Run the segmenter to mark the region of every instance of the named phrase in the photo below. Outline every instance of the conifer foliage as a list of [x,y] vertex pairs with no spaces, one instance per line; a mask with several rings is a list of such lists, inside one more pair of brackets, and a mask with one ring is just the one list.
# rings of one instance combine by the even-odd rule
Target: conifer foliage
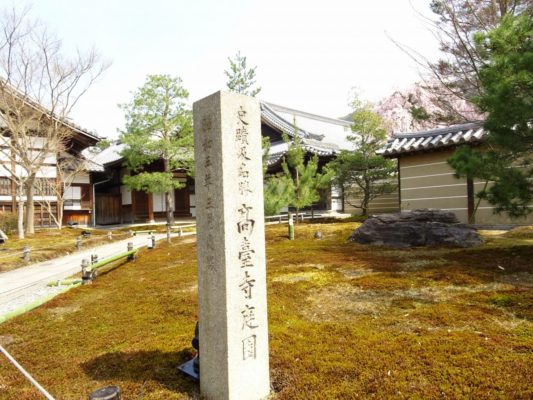
[[240,51],[236,53],[234,58],[228,58],[230,65],[230,71],[225,70],[224,72],[228,79],[227,84],[228,90],[253,97],[260,93],[262,87],[256,86],[256,81],[255,79],[257,66],[250,69],[247,65],[247,57],[241,56]]
[[479,33],[476,37],[478,51],[485,61],[485,65],[480,71],[482,93],[473,99],[487,115],[484,127],[489,133],[487,146],[480,149],[465,147],[459,148],[449,160],[458,177],[463,177],[482,180],[486,183],[477,194],[478,199],[484,199],[494,206],[497,213],[505,212],[512,217],[522,217],[532,212],[530,205],[533,201],[533,124],[533,21],[529,12],[518,16],[506,15],[498,27],[485,34]]
[[[172,190],[183,188],[184,184],[174,178],[173,171],[180,169],[193,174],[193,147],[192,112],[186,103],[189,93],[182,85],[182,80],[178,77],[172,77],[168,75],[148,75],[144,84],[134,93],[132,101],[121,106],[125,112],[126,122],[126,129],[122,132],[120,139],[125,145],[122,154],[125,158],[125,164],[132,173],[123,178],[123,183],[134,190],[140,190],[151,193],[166,193],[165,197],[167,216],[167,223],[173,223],[173,203]],[[163,165],[163,171],[151,171],[150,166],[160,160]]]

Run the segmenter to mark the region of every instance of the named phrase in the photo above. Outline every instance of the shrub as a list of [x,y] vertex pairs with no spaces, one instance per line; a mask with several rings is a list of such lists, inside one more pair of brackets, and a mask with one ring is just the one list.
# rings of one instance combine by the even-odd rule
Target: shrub
[[4,233],[8,234],[17,229],[17,216],[15,213],[9,212],[1,212],[0,210],[0,228]]

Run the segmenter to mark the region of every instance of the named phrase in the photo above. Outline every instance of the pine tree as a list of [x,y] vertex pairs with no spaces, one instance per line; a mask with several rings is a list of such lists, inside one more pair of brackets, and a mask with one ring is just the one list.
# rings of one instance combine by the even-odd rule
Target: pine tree
[[327,166],[328,170],[332,171],[334,175],[334,182],[342,189],[345,202],[356,208],[361,209],[363,215],[367,215],[370,202],[379,195],[390,193],[397,187],[392,183],[390,178],[394,176],[396,169],[396,163],[381,156],[376,153],[383,145],[387,137],[387,132],[384,121],[379,115],[372,111],[370,104],[364,104],[357,99],[352,101],[353,115],[352,135],[347,138],[354,144],[354,150],[343,150],[339,156]]
[[515,218],[527,215],[532,211],[530,206],[533,201],[533,170],[532,166],[533,140],[533,94],[533,21],[530,14],[525,14],[518,16],[507,15],[498,27],[487,33],[479,33],[476,38],[478,52],[483,58],[485,65],[480,71],[481,94],[474,99],[480,108],[488,114],[484,126],[489,134],[486,146],[481,149],[461,146],[448,161],[455,170],[457,177],[476,178],[485,182],[483,189],[477,193],[478,199],[484,199],[494,206],[497,213],[505,212],[511,217]]
[[256,83],[255,78],[257,66],[252,68],[247,68],[247,60],[245,56],[241,56],[240,51],[238,51],[233,59],[228,58],[230,65],[230,71],[224,70],[225,74],[228,78],[227,85],[230,91],[254,97],[261,91],[261,87],[253,87]]
[[282,137],[289,147],[282,163],[282,173],[267,180],[265,192],[265,202],[271,209],[266,211],[274,213],[284,206],[295,207],[297,215],[302,208],[313,205],[312,204],[320,200],[319,190],[329,186],[332,176],[332,172],[328,172],[322,173],[318,172],[318,158],[315,154],[309,158],[306,156],[306,152],[302,146],[300,137],[296,133],[292,142],[285,133]]
[[[148,75],[144,84],[134,94],[133,99],[130,103],[120,106],[126,111],[126,128],[119,138],[125,145],[122,154],[125,158],[125,164],[133,174],[123,177],[124,184],[134,190],[140,190],[152,193],[165,193],[166,213],[168,227],[173,221],[173,204],[172,190],[183,188],[184,184],[174,179],[173,170],[182,169],[192,175],[193,165],[193,144],[192,113],[185,102],[188,97],[188,92],[182,85],[182,80],[178,77],[172,77],[168,75]],[[146,170],[149,165],[157,160],[162,160],[164,167],[163,172],[150,172]]]

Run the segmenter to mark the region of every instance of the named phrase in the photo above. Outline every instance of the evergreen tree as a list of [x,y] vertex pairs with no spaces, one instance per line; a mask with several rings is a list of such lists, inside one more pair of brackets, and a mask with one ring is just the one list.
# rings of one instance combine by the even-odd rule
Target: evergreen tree
[[228,58],[230,65],[230,71],[224,70],[225,74],[228,78],[227,85],[230,91],[254,97],[261,91],[261,87],[253,87],[256,83],[255,78],[257,66],[252,68],[247,68],[247,59],[243,55],[242,57],[239,50],[233,59]]
[[[182,85],[182,80],[178,77],[172,77],[168,75],[148,75],[144,84],[134,94],[132,101],[121,106],[126,112],[126,128],[119,138],[125,145],[122,155],[125,159],[125,164],[133,174],[123,177],[123,183],[132,189],[153,193],[165,193],[166,215],[169,227],[173,220],[173,190],[181,188],[185,185],[174,179],[173,172],[178,169],[183,169],[192,175],[193,165],[193,144],[192,113],[186,103],[188,92]],[[152,172],[147,170],[148,165],[159,160],[163,161],[163,172]]]
[[282,137],[289,147],[287,153],[284,157],[282,164],[282,173],[267,180],[265,191],[265,196],[266,212],[273,214],[284,206],[295,207],[297,215],[302,208],[312,205],[320,199],[319,190],[328,187],[332,178],[333,173],[329,171],[322,173],[318,172],[318,158],[315,154],[311,158],[306,157],[306,152],[301,144],[301,140],[296,133],[292,142],[285,133]]
[[457,150],[448,161],[455,170],[458,177],[476,178],[485,181],[483,189],[477,193],[478,199],[485,199],[494,206],[497,213],[507,212],[511,217],[524,216],[531,212],[530,206],[533,200],[533,169],[531,165],[533,148],[533,21],[529,13],[518,16],[507,15],[498,27],[487,33],[479,33],[476,37],[477,48],[486,63],[479,73],[483,92],[473,100],[487,115],[484,127],[489,133],[487,145],[480,149],[463,146]]
[[392,192],[397,186],[390,181],[396,171],[396,162],[386,159],[376,153],[383,145],[387,137],[387,132],[383,119],[373,111],[369,104],[364,104],[356,99],[351,103],[354,109],[353,116],[352,134],[348,138],[353,144],[355,150],[343,150],[339,156],[327,166],[328,170],[333,171],[335,183],[342,189],[345,202],[354,207],[362,210],[362,214],[366,216],[368,212],[369,203],[375,198],[380,195]]

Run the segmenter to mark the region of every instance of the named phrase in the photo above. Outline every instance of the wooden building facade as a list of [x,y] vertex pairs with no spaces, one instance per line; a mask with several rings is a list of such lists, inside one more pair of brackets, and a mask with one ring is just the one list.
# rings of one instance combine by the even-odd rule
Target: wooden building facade
[[[58,160],[72,159],[78,162],[83,158],[81,154],[84,149],[94,145],[100,140],[98,136],[83,129],[69,121],[60,120],[49,116],[47,111],[38,105],[19,96],[16,103],[21,107],[27,107],[29,116],[26,129],[33,134],[25,133],[24,138],[24,145],[28,150],[28,157],[36,159],[42,158],[45,162],[39,163],[34,188],[34,220],[35,226],[46,227],[55,225],[53,216],[58,216],[57,199],[57,193],[66,186],[64,194],[63,223],[73,222],[86,225],[90,223],[93,206],[91,174],[91,169],[99,169],[95,163],[87,162],[87,170],[80,171],[72,180],[72,184],[66,185],[62,184],[58,170]],[[26,195],[22,193],[21,198],[17,197],[17,185],[15,177],[23,177],[27,174],[20,160],[21,155],[14,155],[13,136],[9,129],[9,125],[4,114],[6,111],[0,103],[0,211],[16,213],[19,198],[26,204]],[[63,133],[65,139],[64,148],[61,152],[55,153],[48,149],[46,136],[38,128],[46,129],[49,124],[58,124]],[[7,98],[2,96],[3,102]]]
[[[281,162],[288,149],[288,145],[283,140],[282,135],[286,133],[290,139],[298,134],[308,157],[315,155],[319,156],[319,166],[321,167],[334,158],[344,146],[347,133],[350,132],[350,123],[346,121],[323,117],[263,102],[261,106],[261,125],[262,135],[269,138],[271,143],[267,174],[275,174],[281,170]],[[166,219],[164,193],[147,193],[140,191],[131,191],[123,183],[123,178],[128,172],[124,165],[124,160],[121,154],[124,145],[117,143],[104,150],[92,159],[96,163],[103,166],[103,171],[95,172],[91,175],[95,196],[95,215],[94,222],[99,225],[154,221]],[[174,217],[195,217],[197,212],[195,198],[194,181],[183,171],[174,171],[175,179],[183,183],[184,187],[173,192]],[[332,204],[331,190],[324,190],[320,201],[314,205],[315,209],[330,209]],[[147,169],[151,171],[163,171],[163,163],[155,162]]]
[[[95,215],[94,222],[98,225],[120,224],[127,223],[141,223],[166,219],[165,193],[149,193],[142,191],[130,190],[123,182],[123,177],[129,173],[124,165],[124,159],[121,154],[123,144],[114,144],[93,158],[93,161],[103,166],[103,170],[92,174],[92,181],[94,185],[95,199]],[[174,171],[174,178],[183,184],[183,188],[173,190],[173,205],[175,217],[189,217],[194,216],[194,181],[183,171]],[[158,161],[151,164],[146,170],[153,172],[163,171],[163,161]]]

